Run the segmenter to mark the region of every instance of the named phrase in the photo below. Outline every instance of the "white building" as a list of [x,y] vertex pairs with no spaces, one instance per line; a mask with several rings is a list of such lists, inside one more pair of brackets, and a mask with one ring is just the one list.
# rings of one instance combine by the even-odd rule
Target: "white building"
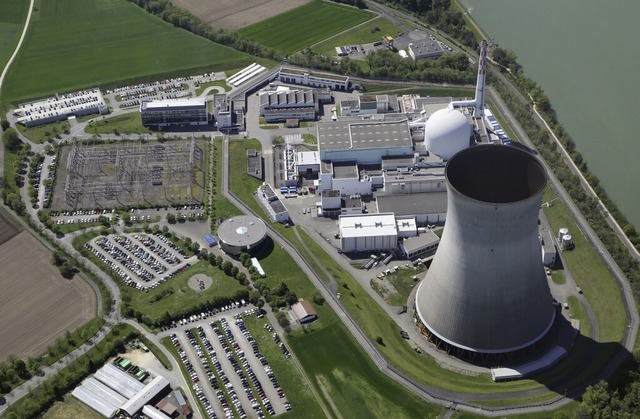
[[423,42],[409,43],[408,48],[409,54],[414,61],[416,60],[430,58],[437,58],[443,55],[444,51],[436,40],[428,40]]
[[218,129],[222,130],[230,128],[233,126],[232,113],[232,102],[228,98],[227,94],[214,94],[213,101],[213,113],[215,122]]
[[396,249],[398,244],[398,234],[396,222],[394,214],[390,213],[384,213],[382,214],[348,215],[340,216],[339,221],[340,243],[342,252],[365,252],[379,250],[387,250]]
[[264,182],[257,190],[257,195],[260,202],[269,215],[272,220],[276,222],[285,223],[289,221],[289,217],[287,208],[277,195],[272,186]]
[[392,212],[398,217],[412,217],[416,219],[417,224],[423,226],[433,224],[441,224],[445,222],[447,210],[447,192],[434,192],[430,193],[412,194],[399,196],[393,195],[377,196],[376,201],[378,212]]
[[27,127],[31,127],[39,125],[67,119],[70,116],[80,116],[97,113],[104,114],[108,114],[109,110],[102,96],[100,89],[94,88],[60,95],[56,95],[52,97],[22,104],[12,113],[17,117],[17,121]]
[[320,166],[321,162],[319,156],[319,152],[315,151],[305,151],[303,152],[297,152],[295,157],[297,171],[300,176],[304,176],[308,178],[312,177],[318,174],[320,170]]
[[428,230],[421,233],[417,236],[409,237],[400,240],[399,245],[400,250],[406,259],[413,259],[435,253],[439,243],[440,239],[432,230]]
[[340,102],[341,116],[347,116],[372,115],[399,111],[399,105],[397,96],[393,95],[363,95],[358,97],[358,99],[346,100]]
[[387,171],[384,175],[384,188],[385,194],[393,195],[422,193],[427,192],[441,192],[446,191],[446,180],[444,172],[444,167],[437,167],[435,168],[423,168],[404,172],[397,171],[393,172]]
[[542,261],[545,266],[554,266],[556,262],[557,252],[552,235],[549,230],[540,230],[540,237],[542,256]]
[[279,70],[277,79],[284,83],[290,83],[322,88],[327,87],[333,90],[338,90],[347,91],[350,87],[350,82],[349,77],[325,73],[321,73],[284,67]]

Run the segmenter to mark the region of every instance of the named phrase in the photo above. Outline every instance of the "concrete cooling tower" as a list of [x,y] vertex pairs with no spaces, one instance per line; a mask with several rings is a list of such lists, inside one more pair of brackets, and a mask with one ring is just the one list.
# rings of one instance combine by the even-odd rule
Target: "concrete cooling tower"
[[416,314],[434,341],[461,356],[468,357],[474,354],[504,354],[528,347],[542,338],[551,328],[556,315],[541,259],[537,223],[542,194],[547,181],[546,174],[540,162],[529,153],[509,146],[486,145],[468,148],[456,154],[448,163],[445,170],[448,190],[448,206],[446,223],[440,243],[431,266],[416,294]]

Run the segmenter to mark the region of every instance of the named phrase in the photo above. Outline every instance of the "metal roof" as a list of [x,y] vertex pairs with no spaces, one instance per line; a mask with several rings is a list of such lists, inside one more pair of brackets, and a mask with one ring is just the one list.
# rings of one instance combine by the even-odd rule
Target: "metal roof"
[[181,98],[177,99],[171,99],[152,101],[143,101],[141,104],[141,110],[165,110],[174,108],[178,109],[183,108],[206,108],[206,99],[200,98]]
[[169,381],[165,378],[161,376],[157,376],[132,398],[123,405],[121,409],[131,416],[132,416],[138,412],[164,389],[170,385]]
[[396,147],[412,147],[412,141],[408,121],[404,119],[393,121],[341,121],[321,122],[317,124],[319,150],[323,151],[332,150],[357,149],[383,148]]
[[386,213],[384,214],[347,215],[340,215],[339,224],[340,233],[343,238],[377,236],[384,236],[397,235],[397,229],[394,213]]
[[447,212],[447,192],[431,192],[427,193],[422,193],[403,195],[390,195],[378,196],[376,199],[379,213],[393,212],[396,216],[430,214],[443,214]]

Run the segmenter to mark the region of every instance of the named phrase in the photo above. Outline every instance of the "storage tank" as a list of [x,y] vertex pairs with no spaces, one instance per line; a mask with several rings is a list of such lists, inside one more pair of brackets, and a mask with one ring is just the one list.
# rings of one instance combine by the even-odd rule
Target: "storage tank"
[[448,163],[445,170],[448,192],[447,220],[440,243],[432,263],[416,294],[416,314],[431,336],[440,345],[450,345],[462,356],[468,356],[472,353],[491,354],[504,354],[528,347],[543,337],[550,330],[555,318],[555,312],[540,255],[537,220],[542,195],[547,179],[543,166],[534,156],[520,149],[498,145],[483,145],[468,148],[456,154]]
[[562,237],[561,242],[561,247],[564,249],[569,249],[573,246],[572,237],[572,236],[568,234],[564,234]]
[[559,241],[561,241],[563,237],[569,233],[569,231],[567,228],[563,227],[559,229],[558,238]]

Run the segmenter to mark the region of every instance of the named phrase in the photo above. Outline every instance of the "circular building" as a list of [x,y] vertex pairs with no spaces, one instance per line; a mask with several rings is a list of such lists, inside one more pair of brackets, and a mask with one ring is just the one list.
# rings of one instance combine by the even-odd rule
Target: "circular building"
[[507,354],[529,347],[545,336],[554,322],[556,313],[541,258],[537,221],[542,195],[547,179],[543,165],[532,155],[515,147],[496,145],[482,145],[468,148],[456,154],[448,163],[445,170],[448,194],[447,220],[440,243],[430,267],[416,294],[416,312],[420,325],[436,344],[464,358],[474,358],[476,354]]
[[449,160],[453,155],[462,150],[469,147],[471,134],[471,125],[463,113],[456,109],[445,108],[437,111],[431,115],[425,124],[425,147],[431,152],[439,156],[444,160]]
[[267,236],[267,229],[265,224],[261,219],[251,216],[241,215],[225,220],[218,228],[218,233],[220,246],[224,252],[233,255],[238,255],[244,251],[250,251],[262,243]]

